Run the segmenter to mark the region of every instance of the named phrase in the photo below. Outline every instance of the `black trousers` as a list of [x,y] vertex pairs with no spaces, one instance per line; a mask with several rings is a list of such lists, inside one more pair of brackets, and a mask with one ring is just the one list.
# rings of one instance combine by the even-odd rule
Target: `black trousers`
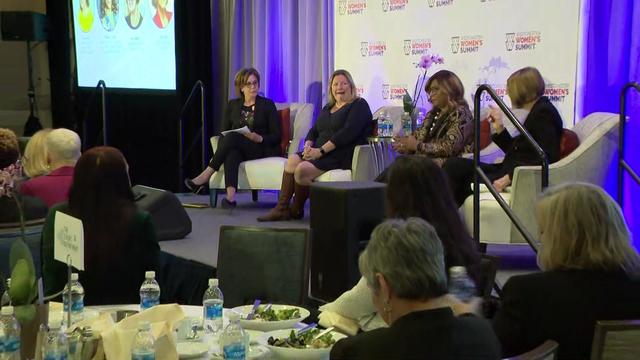
[[[474,166],[473,159],[457,158],[450,158],[444,163],[443,168],[449,179],[450,186],[456,202],[459,208],[464,203],[465,199],[473,193],[471,189],[471,184],[474,180],[475,171]],[[491,181],[493,181],[500,177],[500,169],[502,164],[492,164],[480,163],[479,166],[487,175]]]
[[257,159],[265,156],[265,148],[262,144],[253,142],[240,133],[230,133],[221,137],[216,151],[209,163],[209,167],[213,168],[216,172],[224,164],[225,186],[237,188],[238,184],[238,171],[240,163],[244,161]]

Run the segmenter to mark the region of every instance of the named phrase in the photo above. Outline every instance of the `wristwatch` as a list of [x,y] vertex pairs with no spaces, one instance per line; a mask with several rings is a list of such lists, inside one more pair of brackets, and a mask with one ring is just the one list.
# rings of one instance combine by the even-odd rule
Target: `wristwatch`
[[320,146],[320,151],[323,156],[326,154],[325,150],[321,147]]

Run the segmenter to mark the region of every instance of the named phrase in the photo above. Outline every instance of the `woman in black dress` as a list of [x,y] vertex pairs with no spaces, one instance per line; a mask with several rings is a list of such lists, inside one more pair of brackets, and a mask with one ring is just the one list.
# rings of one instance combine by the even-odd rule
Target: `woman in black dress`
[[239,98],[229,101],[221,127],[221,131],[241,128],[245,126],[251,131],[245,133],[231,132],[221,137],[218,147],[207,168],[195,178],[185,180],[185,184],[190,190],[197,192],[208,182],[210,177],[224,165],[226,197],[221,200],[221,208],[232,208],[236,206],[235,196],[238,183],[238,170],[241,162],[271,156],[280,156],[282,152],[280,148],[281,133],[280,122],[274,102],[270,99],[257,95],[260,87],[260,75],[253,67],[239,70],[234,81]]
[[[345,70],[335,70],[331,77],[329,90],[329,102],[321,111],[315,123],[308,133],[306,137],[303,151],[296,154],[290,155],[284,169],[280,195],[276,207],[267,214],[258,218],[258,221],[274,221],[287,220],[291,218],[299,219],[304,216],[303,208],[309,193],[309,187],[313,180],[325,172],[334,169],[350,169],[354,150],[357,145],[366,144],[366,139],[369,134],[372,120],[372,113],[366,100],[357,96],[355,84],[349,72]],[[295,192],[294,203],[290,206],[290,200]]]

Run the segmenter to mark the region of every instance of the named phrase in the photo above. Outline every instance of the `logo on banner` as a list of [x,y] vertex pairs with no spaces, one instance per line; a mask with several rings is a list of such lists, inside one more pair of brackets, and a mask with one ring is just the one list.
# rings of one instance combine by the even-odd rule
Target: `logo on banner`
[[406,91],[406,84],[398,84],[394,85],[386,84],[382,84],[382,95],[383,99],[388,100],[402,100],[404,95]]
[[382,98],[386,100],[389,99],[390,93],[390,85],[388,84],[382,84],[381,95],[382,93]]
[[538,31],[529,31],[531,32],[506,33],[506,38],[505,43],[507,51],[520,51],[535,50],[537,44],[541,43],[541,33]]
[[357,96],[362,97],[364,93],[364,87],[362,86],[357,85],[356,88],[356,92]]
[[397,11],[404,10],[409,1],[410,0],[382,0],[382,9],[384,12],[391,11]]
[[569,84],[564,83],[562,84],[547,84],[544,94],[546,96],[554,103],[564,103],[565,99],[570,93],[569,88]]
[[361,54],[363,57],[370,56],[370,57],[377,56],[382,56],[385,54],[387,47],[385,41],[376,41],[374,42],[361,42]]
[[432,46],[431,39],[408,39],[404,41],[404,45],[403,47],[405,56],[414,55],[423,55],[428,53]]
[[[500,99],[504,100],[504,97],[507,95],[506,84],[488,83],[486,84],[492,87],[496,95],[501,98]],[[486,92],[483,92],[481,96],[481,103],[483,104],[493,102],[493,100],[490,95]],[[484,83],[477,83],[476,86],[477,87],[483,84]],[[476,94],[472,94],[472,99],[474,95]]]
[[462,53],[473,53],[478,52],[483,45],[484,45],[484,41],[482,35],[469,35],[471,36],[452,37],[452,41],[451,48],[453,54]]
[[338,7],[339,15],[356,15],[363,14],[367,7],[367,0],[339,0]]
[[427,0],[428,6],[432,8],[434,7],[438,7],[447,6],[453,5],[454,0]]

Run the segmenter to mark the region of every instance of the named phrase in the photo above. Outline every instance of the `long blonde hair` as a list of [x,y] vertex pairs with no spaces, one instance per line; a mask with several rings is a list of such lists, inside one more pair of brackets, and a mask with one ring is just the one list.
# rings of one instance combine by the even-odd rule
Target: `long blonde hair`
[[48,153],[46,143],[47,135],[53,130],[50,128],[45,128],[37,132],[31,137],[27,143],[22,161],[23,169],[26,175],[32,178],[35,177],[44,175],[49,172]]
[[628,274],[637,275],[640,268],[640,257],[631,244],[631,236],[620,208],[614,200],[599,187],[585,183],[570,183],[551,188],[544,192],[537,206],[537,216],[541,233],[542,248],[538,255],[539,263],[544,270],[565,269],[623,270]]

